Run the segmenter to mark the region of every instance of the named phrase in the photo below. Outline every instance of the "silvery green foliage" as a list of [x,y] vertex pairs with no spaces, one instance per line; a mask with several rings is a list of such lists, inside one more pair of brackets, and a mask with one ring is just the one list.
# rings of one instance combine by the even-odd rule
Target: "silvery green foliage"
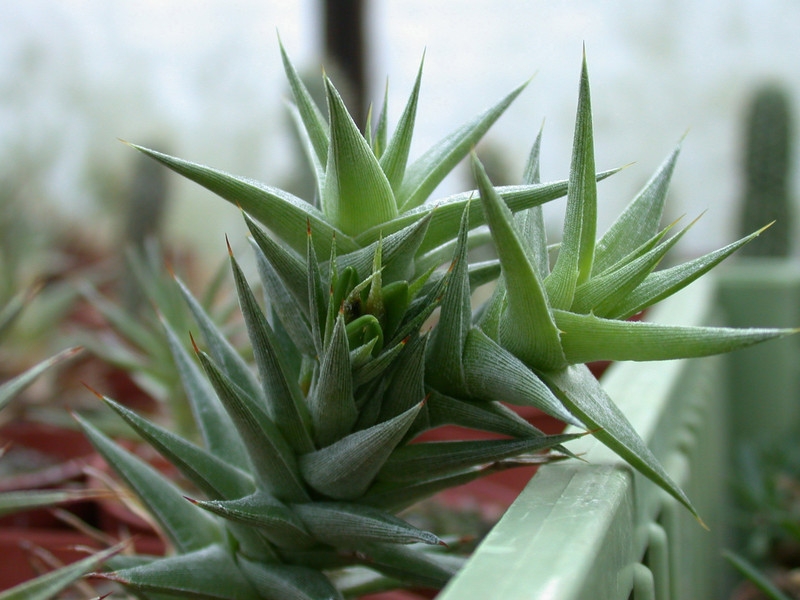
[[[676,149],[604,236],[596,235],[596,182],[614,172],[595,173],[588,78],[583,64],[572,163],[568,180],[540,183],[538,136],[521,185],[494,189],[475,154],[471,159],[478,190],[434,201],[427,197],[520,93],[522,86],[409,164],[408,157],[421,79],[419,75],[395,133],[388,135],[385,107],[374,130],[362,135],[349,116],[334,86],[326,80],[328,116],[315,107],[284,51],[284,63],[295,100],[292,110],[316,180],[316,199],[306,201],[269,186],[142,148],[138,149],[240,207],[250,231],[266,299],[264,311],[230,251],[231,266],[256,365],[246,365],[184,285],[179,286],[204,338],[192,357],[178,340],[189,333],[165,328],[204,443],[198,446],[144,419],[110,399],[103,399],[134,429],[169,460],[202,492],[203,498],[186,499],[176,486],[83,421],[87,435],[153,514],[177,551],[173,557],[118,560],[110,577],[146,595],[162,593],[204,598],[340,598],[337,573],[360,565],[378,574],[372,585],[441,587],[460,564],[433,534],[411,526],[394,514],[437,491],[513,466],[569,453],[563,445],[576,435],[545,436],[502,403],[536,407],[553,417],[585,428],[694,512],[691,505],[583,364],[593,359],[654,360],[715,354],[780,335],[785,331],[684,328],[624,320],[701,276],[753,236],[683,265],[660,271],[654,268],[684,232],[670,237],[659,225]],[[540,204],[565,195],[568,199],[564,235],[552,269],[549,264]],[[451,423],[503,435],[493,440],[410,443],[420,432]],[[494,243],[499,260],[469,264],[467,250],[483,243]],[[497,281],[492,297],[479,308],[469,298],[477,284]],[[438,324],[429,331],[422,327],[439,307]]]

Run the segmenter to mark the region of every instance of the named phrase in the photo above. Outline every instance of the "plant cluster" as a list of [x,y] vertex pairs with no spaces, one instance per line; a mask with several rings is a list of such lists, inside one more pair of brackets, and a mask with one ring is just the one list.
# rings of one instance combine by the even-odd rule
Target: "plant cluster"
[[[503,469],[572,455],[564,445],[579,434],[544,435],[506,405],[530,406],[589,432],[695,513],[693,507],[583,363],[596,360],[662,360],[720,353],[781,335],[787,331],[681,327],[626,320],[703,275],[760,231],[707,255],[667,269],[654,270],[689,227],[673,235],[660,225],[668,183],[678,155],[677,147],[605,234],[596,236],[597,182],[616,171],[596,173],[588,75],[583,61],[569,180],[541,183],[539,171],[540,132],[532,148],[521,185],[495,188],[471,148],[524,88],[525,84],[409,163],[422,68],[395,131],[389,135],[385,111],[361,133],[331,82],[326,79],[327,117],[317,108],[284,51],[284,64],[295,102],[291,108],[315,178],[315,198],[307,202],[279,189],[137,146],[139,150],[239,207],[249,229],[265,295],[264,310],[229,247],[231,267],[255,365],[251,369],[181,280],[177,285],[202,335],[191,354],[182,341],[190,332],[175,330],[165,318],[162,323],[203,443],[196,444],[100,395],[139,435],[173,463],[197,489],[187,493],[78,416],[86,435],[152,514],[175,549],[169,557],[115,556],[108,577],[149,598],[162,594],[213,599],[325,599],[396,586],[442,587],[462,562],[437,535],[406,523],[397,513],[434,493]],[[436,200],[428,199],[443,177],[469,154],[478,190]],[[499,434],[499,439],[413,443],[418,433],[449,423]],[[567,195],[564,236],[555,249],[547,246],[541,204]],[[493,244],[499,259],[471,264],[467,251],[486,244]],[[472,290],[487,282],[496,282],[492,296],[478,307],[471,303]]]

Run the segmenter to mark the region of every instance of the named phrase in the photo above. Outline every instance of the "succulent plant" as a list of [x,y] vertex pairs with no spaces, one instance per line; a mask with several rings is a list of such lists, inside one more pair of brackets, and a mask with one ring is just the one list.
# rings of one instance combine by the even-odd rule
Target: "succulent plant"
[[[197,446],[99,394],[130,426],[181,470],[198,489],[184,492],[78,417],[90,439],[156,518],[176,551],[169,557],[116,558],[108,577],[141,593],[220,599],[338,598],[382,586],[442,586],[460,564],[435,534],[414,528],[395,514],[424,497],[498,470],[571,454],[564,446],[576,434],[544,435],[503,404],[534,406],[563,421],[584,427],[691,510],[696,511],[582,363],[593,360],[659,360],[719,353],[781,335],[788,331],[678,327],[625,320],[701,276],[760,232],[688,263],[655,272],[655,267],[686,230],[671,237],[659,226],[667,187],[678,153],[677,148],[604,236],[596,240],[596,182],[614,172],[595,173],[588,78],[584,60],[569,180],[540,184],[538,135],[520,185],[494,189],[475,154],[470,157],[479,189],[432,202],[428,196],[521,91],[524,85],[408,165],[421,74],[392,137],[388,135],[385,112],[361,134],[327,78],[328,120],[314,105],[284,51],[284,63],[296,104],[292,109],[316,178],[316,199],[308,202],[271,187],[137,146],[140,150],[240,207],[250,231],[266,298],[263,312],[231,250],[230,258],[240,304],[252,345],[256,374],[233,349],[183,283],[177,283],[195,317],[207,351],[195,345],[197,363],[179,340],[188,334],[163,323],[204,443]],[[551,271],[540,204],[567,194],[564,235]],[[445,424],[455,424],[503,435],[491,440],[412,443],[419,432]],[[493,242],[499,260],[469,264],[468,249]],[[478,284],[497,280],[492,297],[474,311],[469,296]],[[437,307],[441,312],[434,328],[423,327]],[[375,573],[369,584],[352,577]]]
[[744,172],[744,186],[743,207],[740,226],[744,231],[771,221],[775,221],[771,234],[748,246],[742,253],[752,256],[786,256],[790,253],[793,236],[793,213],[790,195],[790,169],[792,162],[792,120],[790,99],[786,90],[774,83],[758,89],[748,109],[746,125],[746,135],[742,164]]

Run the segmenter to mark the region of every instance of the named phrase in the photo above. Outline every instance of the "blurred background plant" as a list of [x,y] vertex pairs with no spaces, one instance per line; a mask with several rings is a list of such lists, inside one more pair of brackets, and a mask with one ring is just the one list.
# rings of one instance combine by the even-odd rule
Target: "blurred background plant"
[[[138,409],[159,414],[175,432],[194,440],[197,434],[177,366],[172,357],[171,344],[182,344],[187,351],[192,348],[189,336],[184,335],[178,339],[168,337],[163,324],[168,324],[172,331],[184,333],[191,331],[194,323],[171,270],[172,261],[153,237],[143,244],[130,246],[126,255],[126,276],[121,282],[121,293],[116,296],[106,296],[86,282],[82,287],[82,295],[102,319],[103,326],[97,330],[80,335],[78,339],[94,356],[116,369],[113,373],[126,389],[117,389],[126,402],[135,406],[137,393],[140,400]],[[199,302],[207,313],[235,342],[237,332],[243,334],[243,323],[237,317],[235,296],[224,285],[230,283],[227,265],[224,261],[209,277]],[[191,271],[192,264],[182,264],[180,272]],[[108,412],[101,410],[96,418],[102,419]],[[249,350],[241,349],[243,356],[248,357]],[[89,399],[88,404],[97,408],[97,403]],[[105,427],[113,427],[113,419]]]
[[0,351],[0,380],[31,365],[36,359],[55,351],[58,343],[52,335],[75,301],[77,292],[65,282],[70,274],[81,268],[91,250],[89,246],[70,232],[63,222],[46,218],[46,208],[37,202],[30,171],[24,167],[11,174],[9,165],[0,176],[0,303],[5,315],[2,325],[3,347]]
[[[734,521],[740,537],[741,556],[734,556],[731,563],[749,579],[756,581],[755,572],[762,571],[764,578],[793,598],[800,598],[800,447],[783,441],[779,443],[762,442],[739,446],[737,468],[734,481],[735,505]],[[738,600],[752,599],[768,596],[751,595],[753,584],[744,584],[734,597]]]
[[745,232],[774,221],[768,236],[763,236],[742,251],[744,256],[766,256],[785,257],[790,255],[794,240],[793,215],[796,209],[791,194],[791,175],[793,143],[793,121],[791,111],[791,99],[785,87],[777,82],[760,87],[755,91],[746,114],[742,163],[744,174],[742,213],[740,231]]
[[[726,559],[743,581],[733,592],[733,600],[782,600],[800,597],[800,446],[792,442],[800,438],[800,423],[795,423],[793,431],[779,438],[762,431],[747,443],[738,442],[734,447],[734,508],[735,546],[742,551],[726,553]],[[755,223],[772,223],[768,233],[743,250],[742,256],[754,259],[785,259],[793,255],[797,209],[792,192],[793,149],[795,136],[792,114],[792,98],[785,84],[773,82],[755,87],[744,113],[741,151],[742,195],[739,227],[742,232]],[[797,379],[796,368],[786,375]]]

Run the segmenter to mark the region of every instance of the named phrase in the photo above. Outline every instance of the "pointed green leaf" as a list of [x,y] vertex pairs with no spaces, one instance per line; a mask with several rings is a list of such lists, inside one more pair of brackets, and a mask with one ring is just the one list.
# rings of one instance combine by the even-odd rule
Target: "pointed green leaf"
[[382,273],[382,240],[380,240],[376,247],[373,259],[372,272],[373,276],[367,297],[365,307],[368,313],[373,315],[382,316],[384,311],[382,293],[383,282]]
[[567,309],[572,303],[576,287],[588,279],[592,270],[596,229],[597,205],[591,109],[588,75],[584,54],[582,69],[578,105],[573,145],[573,152],[570,170],[569,189],[562,244],[552,272],[545,282],[551,305],[555,308]]
[[368,228],[390,220],[397,216],[397,208],[391,187],[374,154],[355,124],[330,80],[326,79],[326,86],[331,124],[331,138],[327,160],[325,188],[322,199],[323,211],[330,221],[350,235],[355,235]]
[[120,554],[112,557],[106,561],[107,570],[111,571],[124,569],[147,564],[160,559],[161,557],[152,555],[136,554]]
[[[262,600],[263,598],[240,570],[230,551],[217,544],[190,553],[159,559],[146,564],[105,574],[99,576],[122,584],[137,591],[147,593],[160,593],[203,600]],[[198,508],[194,508],[202,514],[206,514]],[[190,504],[184,500],[184,504]]]
[[519,359],[490,338],[479,329],[474,328],[469,331],[464,350],[464,368],[470,398],[490,401],[500,401],[519,406],[533,406],[562,421],[580,426],[580,422],[575,419],[541,379]]
[[426,295],[418,298],[410,304],[408,309],[399,328],[387,345],[391,347],[412,335],[418,333],[423,325],[439,305],[448,279],[445,277],[431,286]]
[[393,336],[397,328],[401,322],[409,305],[410,299],[409,287],[408,282],[403,280],[390,283],[384,286],[382,290],[384,308],[383,321],[383,329],[388,337]]
[[91,490],[75,489],[52,490],[26,489],[27,490],[5,492],[0,493],[0,517],[16,512],[39,507],[51,507],[59,504],[94,498],[99,494]]
[[[325,319],[323,335],[323,346],[329,343],[335,323],[336,317],[341,307],[341,302],[335,303],[336,288],[339,284],[339,271],[335,238],[331,248],[331,253],[328,262],[328,274],[327,278],[328,288],[327,307],[325,313]],[[345,276],[349,278],[349,273]]]
[[390,142],[384,153],[381,157],[380,164],[393,190],[397,191],[402,183],[406,168],[414,127],[424,61],[424,53],[423,55],[413,89]]
[[600,274],[644,243],[658,231],[662,217],[669,184],[681,147],[679,143],[670,155],[597,243],[593,271]]
[[336,320],[330,342],[321,358],[319,374],[312,391],[308,398],[308,405],[314,429],[314,438],[319,446],[327,446],[341,439],[351,431],[356,421],[358,414],[353,396],[353,389],[348,341],[342,314],[340,313]]
[[373,337],[366,343],[359,346],[350,352],[350,363],[354,371],[364,366],[372,360],[373,356],[373,352],[379,339],[378,337]]
[[[376,156],[379,160],[382,159],[387,147],[388,133],[388,77],[384,87],[384,99],[382,107],[374,133],[374,136],[371,145]],[[370,129],[366,130],[371,133]]]
[[499,401],[478,401],[457,399],[430,389],[430,394],[426,403],[426,408],[429,416],[431,428],[446,425],[455,425],[472,429],[491,432],[512,437],[535,437],[544,434],[535,427]]
[[353,267],[346,267],[342,268],[339,257],[336,258],[338,274],[331,283],[333,288],[333,295],[329,300],[329,306],[332,306],[337,312],[342,307],[342,303],[347,300],[357,285],[358,275]]
[[361,503],[393,512],[398,512],[410,507],[419,502],[430,497],[443,490],[450,489],[460,486],[504,469],[497,464],[493,465],[466,469],[456,474],[437,478],[426,478],[422,480],[413,482],[402,482],[376,481],[358,501]]
[[597,216],[597,199],[592,119],[588,73],[584,54],[582,68],[578,112],[576,119],[574,142],[576,146],[576,155],[571,166],[567,213],[569,213],[569,198],[573,192],[580,207],[580,242],[578,254],[578,264],[579,272],[577,281],[578,285],[588,280],[591,275],[594,260]]
[[350,237],[330,224],[323,213],[305,201],[277,188],[267,186],[259,182],[170,156],[143,147],[131,145],[136,149],[159,161],[174,171],[206,188],[231,203],[241,208],[272,231],[276,236],[297,252],[303,252],[306,243],[305,234],[306,221],[310,221],[317,235],[315,240],[317,252],[327,252],[334,234],[343,251],[352,251],[358,247]]
[[248,578],[258,589],[262,598],[286,600],[342,600],[341,594],[324,575],[321,571],[303,566],[285,565],[253,561],[241,556],[238,561],[240,568],[246,573]]
[[381,238],[359,250],[340,256],[337,262],[340,268],[352,267],[363,277],[371,267],[378,245],[381,245],[381,260],[383,267],[383,273],[387,280],[410,279],[414,270],[414,257],[425,236],[433,213],[430,213],[417,221],[400,230]]
[[565,355],[571,364],[602,360],[630,360],[641,361],[699,357],[723,353],[794,333],[792,329],[747,329],[681,326],[674,326],[641,321],[635,322],[604,319],[589,315],[580,315],[565,311],[554,311],[557,325],[562,332],[562,339]]
[[500,321],[500,333],[501,345],[528,364],[541,368],[557,368],[565,364],[559,341],[559,334],[553,321],[547,297],[536,267],[532,265],[519,240],[512,222],[513,217],[494,189],[477,157],[473,153],[473,170],[481,192],[481,200],[503,270],[506,287],[507,307]]
[[358,419],[354,428],[354,431],[364,430],[374,425],[378,422],[378,417],[382,400],[382,396],[388,384],[388,378],[377,378],[366,383],[357,390],[356,402],[359,412]]
[[123,543],[99,552],[83,559],[4,591],[0,593],[0,600],[49,600],[53,598],[88,572],[98,568],[109,558],[122,550],[125,544]]
[[218,456],[204,450],[165,429],[147,421],[132,411],[104,396],[104,401],[122,417],[128,425],[172,464],[180,470],[182,474],[205,493],[213,498],[226,498],[237,497],[251,493],[255,486],[251,476],[225,460],[225,454]]
[[425,286],[433,285],[431,278],[436,268],[437,267],[431,267],[424,271],[409,283],[408,292],[408,300],[407,305],[409,306],[416,300],[418,296],[424,289],[429,289]]
[[384,395],[379,416],[379,421],[385,421],[403,413],[424,400],[426,395],[424,382],[425,378],[425,363],[427,336],[415,335],[411,340],[393,367],[393,375]]
[[335,499],[345,500],[357,498],[366,490],[388,457],[407,432],[422,407],[421,403],[392,419],[363,430],[353,433],[331,445],[300,457],[300,468],[306,481],[317,491]]
[[369,543],[361,546],[359,550],[367,556],[367,562],[372,569],[411,585],[426,587],[441,588],[463,565],[463,557],[456,557],[441,553],[428,552],[422,551],[416,547],[407,547],[395,544]]
[[412,335],[418,333],[425,322],[439,305],[449,278],[449,274],[436,280],[432,279],[422,286],[418,296],[411,301],[397,330],[386,345],[390,347]]
[[426,373],[426,382],[435,388],[460,395],[466,392],[466,386],[462,354],[468,333],[471,326],[471,294],[468,277],[467,238],[470,205],[467,204],[461,223],[457,245],[450,267],[449,281],[443,295],[438,325],[433,330],[429,356],[436,359],[428,361]]
[[[546,232],[542,207],[536,206],[515,214],[515,222],[521,234],[521,239],[534,265],[538,268],[539,276],[544,280],[550,272]],[[523,184],[540,184],[540,154],[542,135],[541,127],[530,152],[523,178]]]
[[[425,270],[431,267],[438,267],[451,260],[454,255],[457,246],[458,238],[455,238],[444,244],[426,252],[422,255],[417,256],[415,260],[416,271]],[[487,226],[482,226],[469,232],[468,231],[467,248],[471,250],[477,248],[485,247],[491,243],[491,234]],[[479,207],[474,205],[473,210]]]
[[672,248],[691,227],[695,221],[671,238],[648,251],[641,256],[614,270],[592,278],[577,288],[570,311],[585,314],[590,312],[599,316],[604,316],[631,293],[659,263],[667,252]]
[[88,282],[81,282],[80,287],[80,293],[108,322],[112,328],[121,334],[128,342],[144,352],[149,356],[158,356],[163,350],[162,340],[149,329],[142,326],[141,321],[134,315],[125,310],[119,305],[109,300],[102,295]]
[[373,134],[372,136],[373,129],[372,125],[373,111],[374,106],[371,102],[368,107],[367,113],[366,120],[363,130],[363,135],[366,141],[368,146],[372,149],[376,157],[379,158],[378,154],[376,150],[373,145]]
[[254,468],[254,473],[258,487],[285,501],[298,501],[307,499],[307,494],[302,483],[293,451],[281,432],[257,404],[215,365],[205,353],[199,352],[200,361],[220,399],[229,413],[244,442]]
[[307,452],[314,448],[306,425],[308,418],[300,389],[295,382],[290,379],[288,370],[283,360],[273,333],[254,297],[242,271],[231,252],[230,258],[241,309],[244,317],[265,396],[267,413],[296,452]]
[[310,533],[321,542],[340,547],[351,548],[364,541],[381,542],[399,544],[423,543],[436,545],[441,543],[440,539],[432,533],[416,528],[399,518],[391,514],[376,508],[357,504],[326,502],[317,502],[305,504],[296,504],[291,506],[303,522]]
[[186,286],[179,278],[175,277],[178,286],[199,327],[212,356],[223,368],[228,376],[243,390],[255,400],[261,398],[261,390],[255,377],[244,360],[223,334]]
[[752,583],[764,596],[767,600],[791,600],[790,596],[784,593],[769,576],[761,572],[753,565],[748,561],[736,554],[727,551],[723,553],[725,558],[738,572]]
[[8,300],[4,306],[0,307],[0,340],[6,332],[21,314],[30,301],[37,295],[40,290],[40,286],[35,286],[31,289],[22,291],[14,295]]
[[636,314],[645,308],[654,304],[674,294],[710,270],[738,249],[756,237],[767,228],[765,227],[727,246],[698,258],[676,266],[651,273],[645,279],[632,293],[608,313],[611,318],[626,319]]
[[[307,269],[306,261],[295,252],[284,247],[274,240],[244,212],[244,218],[256,246],[265,259],[272,267],[297,303],[307,314],[309,307]],[[306,223],[306,245],[303,251],[303,256],[307,256],[308,236]]]
[[310,547],[314,542],[302,521],[290,508],[272,496],[262,491],[254,493],[237,499],[221,501],[216,500],[204,501],[193,501],[194,504],[212,513],[234,522],[257,528],[274,544],[281,548],[297,549]]
[[[416,208],[404,211],[397,217],[385,223],[374,226],[356,236],[357,243],[364,246],[403,228],[432,212],[434,213],[425,239],[418,253],[423,254],[456,238],[461,217],[466,203],[479,197],[477,191],[473,190],[430,201]],[[515,213],[567,195],[568,181],[562,181],[532,185],[504,186],[495,189],[511,211]],[[470,230],[486,223],[479,202],[473,202],[470,217]],[[618,168],[598,173],[596,177],[600,181],[622,170]]]
[[162,318],[162,323],[173,358],[180,377],[198,429],[205,446],[211,454],[222,457],[232,465],[245,469],[249,469],[249,460],[240,438],[236,435],[232,421],[197,364],[190,356],[169,324]]
[[313,249],[313,236],[309,226],[307,234],[306,264],[305,268],[308,305],[308,314],[311,324],[312,336],[318,355],[323,353],[323,341],[327,312],[326,300],[328,299],[323,286],[320,268],[316,254]]
[[[265,296],[284,328],[289,334],[295,346],[303,353],[311,355],[315,352],[310,326],[304,312],[299,308],[302,306],[290,292],[277,272],[256,242],[254,238],[251,238],[255,251],[258,270]],[[305,288],[302,293],[307,304]]]
[[354,369],[353,376],[353,383],[355,387],[363,385],[382,375],[393,362],[406,345],[406,340],[397,343],[385,350],[375,358],[359,368]]
[[686,495],[670,477],[618,407],[609,397],[585,365],[574,365],[557,372],[544,373],[543,376],[568,409],[593,431],[595,437],[615,452],[630,465],[662,488],[697,516],[697,512]]
[[[252,493],[255,487],[252,477],[247,473],[172,433],[145,420],[126,408],[114,402],[106,397],[102,399],[112,408],[147,442],[179,470],[187,479],[212,498],[237,498]],[[228,527],[243,549],[252,556],[261,556],[271,559],[275,558],[274,551],[267,547],[257,532],[237,524]]]
[[401,211],[407,211],[421,205],[445,177],[476,144],[491,126],[502,114],[527,85],[528,81],[514,90],[494,106],[488,109],[438,142],[407,168],[401,187],[396,195]]
[[53,356],[31,367],[22,373],[0,385],[0,411],[4,407],[16,396],[26,388],[45,371],[57,364],[74,356],[81,351],[81,347],[73,347],[64,350]]
[[640,245],[609,267],[600,272],[594,272],[592,279],[603,277],[628,265],[632,262],[640,258],[657,246],[672,228],[677,224],[680,219],[677,219],[659,231],[653,236]]
[[183,494],[172,482],[152,467],[117,445],[87,421],[76,415],[76,419],[91,443],[124,481],[129,485],[156,520],[177,549],[184,552],[198,549],[220,541],[222,537],[222,529],[217,521],[202,511],[192,506],[184,499]]
[[327,159],[329,141],[328,126],[320,110],[315,103],[288,56],[288,55],[279,39],[280,50],[285,72],[291,88],[297,108],[318,160],[323,165]]
[[477,327],[491,339],[499,344],[500,334],[500,319],[507,307],[505,280],[501,273],[498,278],[491,296],[479,309],[476,313],[473,319]]
[[443,477],[460,472],[467,468],[494,463],[503,459],[537,452],[557,446],[574,439],[584,434],[562,434],[558,435],[540,435],[532,438],[484,440],[429,442],[409,444],[395,450],[377,476],[378,480],[413,482],[428,477]]
[[297,565],[303,565],[308,568],[316,570],[339,569],[353,566],[354,558],[351,553],[346,554],[337,552],[336,549],[318,544],[311,548],[299,550],[287,549],[282,550],[281,555],[282,561],[288,564]]
[[321,160],[318,155],[316,148],[309,132],[306,127],[299,109],[293,104],[287,103],[290,116],[296,133],[299,139],[314,176],[316,185],[315,192],[317,198],[321,197],[324,188],[325,176],[325,162],[327,159],[327,130],[325,133],[325,153]]

